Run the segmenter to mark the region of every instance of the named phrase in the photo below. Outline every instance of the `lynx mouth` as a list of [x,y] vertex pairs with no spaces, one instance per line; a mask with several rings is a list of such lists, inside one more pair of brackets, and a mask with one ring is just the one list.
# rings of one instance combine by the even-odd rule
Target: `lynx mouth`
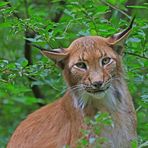
[[89,93],[93,93],[91,94],[97,93],[101,93],[106,91],[109,87],[108,87],[104,89],[98,89],[86,88],[86,91]]

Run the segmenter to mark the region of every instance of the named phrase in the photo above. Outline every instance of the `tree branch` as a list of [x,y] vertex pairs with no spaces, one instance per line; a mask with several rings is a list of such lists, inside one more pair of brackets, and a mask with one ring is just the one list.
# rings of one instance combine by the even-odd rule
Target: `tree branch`
[[127,17],[128,19],[132,19],[131,18],[127,13],[115,6],[114,6],[111,4],[103,0],[101,0],[102,3],[116,10]]
[[[32,57],[32,51],[31,42],[26,39],[25,40],[24,51],[24,55],[25,57],[28,61],[28,65],[32,65],[33,64]],[[40,87],[39,89],[38,85],[35,85],[31,86],[31,88],[33,93],[36,98],[44,98],[44,96],[41,92]],[[30,31],[28,28],[28,26],[26,26],[25,37],[26,38],[34,38],[35,36],[35,32]],[[29,18],[28,7],[28,1],[26,0],[24,0],[26,14],[26,18]],[[32,82],[36,80],[33,79],[28,77],[28,79]],[[41,104],[39,103],[39,105],[43,105]]]
[[[14,11],[12,13],[14,17],[16,17],[17,19],[21,19],[20,18],[19,14]],[[7,0],[3,0],[6,2],[8,2],[7,5],[8,7],[12,8],[12,7],[11,3]]]
[[142,58],[148,60],[148,57],[136,54],[137,53],[127,52],[123,52],[126,54],[138,57],[138,58]]
[[[30,41],[26,40],[25,39],[24,52],[25,57],[28,61],[28,65],[32,65],[33,63],[31,55],[32,55],[31,50],[31,48]],[[38,98],[44,98],[44,96],[41,91],[39,87],[36,85],[32,85],[34,86],[31,86],[32,91],[35,97]],[[33,78],[28,77],[28,79],[32,82],[36,80]],[[43,104],[37,103],[41,106]]]

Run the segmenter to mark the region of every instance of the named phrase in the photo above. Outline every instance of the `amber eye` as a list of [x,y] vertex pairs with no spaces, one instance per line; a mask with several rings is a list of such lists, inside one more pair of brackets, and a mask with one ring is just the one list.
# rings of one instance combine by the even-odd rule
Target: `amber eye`
[[111,59],[112,58],[106,57],[103,59],[102,60],[102,65],[108,65],[106,64],[110,63]]
[[85,69],[86,70],[87,69],[87,65],[83,62],[79,62],[75,64],[75,66],[81,69]]

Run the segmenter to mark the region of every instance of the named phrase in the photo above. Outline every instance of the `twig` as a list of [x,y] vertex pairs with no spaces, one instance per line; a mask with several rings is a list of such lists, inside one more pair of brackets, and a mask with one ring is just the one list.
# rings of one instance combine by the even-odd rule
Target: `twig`
[[[13,11],[12,13],[14,17],[16,17],[17,19],[21,19],[20,18],[19,14]],[[3,0],[6,2],[8,2],[7,5],[8,7],[12,8],[12,7],[11,3],[7,0]]]
[[129,52],[127,52],[127,51],[123,53],[134,56],[148,60],[148,57],[140,55],[135,53]]
[[[55,21],[53,22],[58,23],[60,20],[64,12],[65,11],[61,10],[60,11],[58,14],[57,12],[55,18],[52,19],[52,21]],[[63,0],[62,0],[58,3],[62,6],[63,6],[67,3]]]
[[88,14],[86,9],[84,8],[86,7],[82,7],[85,9],[81,9],[81,6],[79,4],[78,6],[86,17],[86,18],[90,18],[88,19],[93,23],[94,29],[97,35],[98,35],[97,27],[95,22],[93,18],[89,15]]
[[1,82],[2,80],[2,82],[6,83],[9,82],[3,79],[0,79]]
[[120,12],[120,13],[124,15],[129,19],[131,19],[131,17],[126,13],[122,10],[118,8],[115,6],[114,6],[111,4],[103,0],[100,1],[105,4],[106,5],[107,5],[112,8]]
[[143,106],[139,106],[136,110],[137,113],[142,107]]
[[66,33],[72,21],[73,20],[70,20],[65,28],[64,32],[62,33],[65,34]]

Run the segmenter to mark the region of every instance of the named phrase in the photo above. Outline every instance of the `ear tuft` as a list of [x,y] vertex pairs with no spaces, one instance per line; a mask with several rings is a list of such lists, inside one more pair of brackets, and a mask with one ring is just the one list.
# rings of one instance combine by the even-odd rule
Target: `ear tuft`
[[123,44],[125,40],[128,36],[130,32],[132,29],[135,18],[135,15],[132,20],[131,21],[131,22],[128,28],[125,30],[116,34],[112,35],[112,36],[107,38],[107,41],[109,45],[113,46],[114,50],[119,54],[122,54],[123,52]]
[[128,37],[129,34],[132,29],[135,18],[135,17],[134,15],[133,19],[132,19],[130,24],[128,28],[127,29],[123,31],[113,35],[113,36],[107,38],[108,43],[111,45],[115,45],[116,44],[120,45],[123,44],[124,40]]

